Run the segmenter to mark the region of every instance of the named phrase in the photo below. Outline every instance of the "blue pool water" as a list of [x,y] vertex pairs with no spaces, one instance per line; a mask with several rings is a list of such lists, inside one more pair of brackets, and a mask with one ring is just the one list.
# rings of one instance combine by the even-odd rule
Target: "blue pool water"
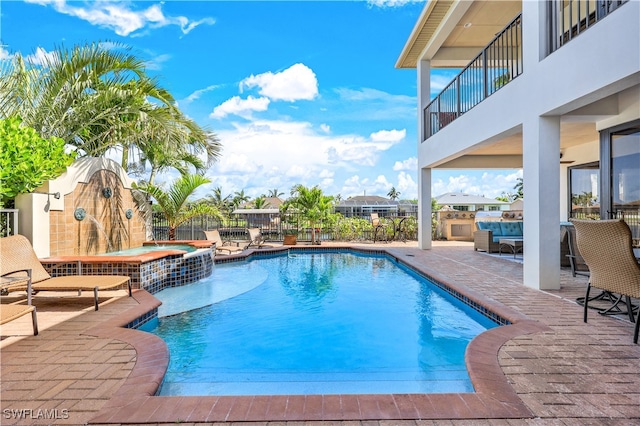
[[157,293],[166,309],[159,320],[145,328],[166,340],[170,351],[170,364],[160,395],[220,395],[474,392],[464,362],[465,349],[472,338],[496,324],[388,258],[346,253],[316,253],[278,256],[251,261],[216,265],[212,276],[196,284]]

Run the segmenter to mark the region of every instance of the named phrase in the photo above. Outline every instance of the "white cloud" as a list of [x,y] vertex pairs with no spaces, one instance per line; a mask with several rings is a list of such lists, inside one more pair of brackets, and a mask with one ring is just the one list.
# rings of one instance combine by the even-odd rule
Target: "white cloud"
[[174,17],[165,15],[162,11],[161,4],[156,4],[142,10],[133,10],[131,2],[119,1],[109,2],[105,1],[69,3],[65,0],[27,0],[33,3],[44,5],[51,5],[57,12],[82,19],[93,25],[109,29],[121,36],[127,36],[137,31],[147,28],[156,28],[171,25],[179,26],[183,34],[187,34],[201,24],[213,25],[215,20],[209,17],[196,21],[192,21],[183,16]]
[[367,0],[368,5],[378,7],[384,8],[401,7],[407,4],[414,3],[420,3],[425,1],[423,0]]
[[406,135],[406,129],[400,130],[393,130],[381,130],[370,135],[371,140],[376,141],[385,141],[395,143],[402,141]]
[[216,89],[220,87],[220,85],[211,85],[207,87],[206,88],[197,90],[190,94],[184,101],[191,102],[198,99],[199,99],[201,95],[208,92]]
[[166,62],[171,59],[171,55],[167,54],[163,54],[159,55],[155,55],[152,60],[148,61],[145,62],[146,69],[149,70],[158,70],[162,69],[162,64]]
[[[327,135],[310,123],[306,122],[263,120],[256,120],[252,122],[233,122],[234,129],[216,131],[223,145],[223,157],[211,172],[233,176],[249,176],[253,179],[250,183],[258,194],[265,192],[270,188],[277,187],[286,190],[298,183],[311,186],[320,184],[322,188],[332,194],[337,193],[334,182],[338,180],[336,174],[355,170],[356,163],[374,167],[380,155],[394,145],[393,141],[375,141],[371,138],[358,135]],[[386,184],[367,181],[365,183],[372,193]]]
[[325,124],[321,124],[320,127],[321,130],[326,133],[330,133],[331,129],[329,125]]
[[0,60],[7,60],[12,58],[13,56],[14,55],[10,54],[8,50],[4,49],[4,47],[0,46]]
[[348,101],[373,101],[377,100],[392,103],[415,103],[416,98],[405,95],[395,95],[376,89],[368,88],[364,88],[357,90],[346,88],[338,88],[334,90],[339,95],[341,99]]
[[411,157],[403,161],[397,161],[394,163],[393,170],[396,171],[416,171],[418,166],[418,162],[416,157]]
[[259,88],[258,93],[273,100],[280,100],[292,102],[298,100],[313,100],[318,94],[318,82],[315,73],[304,64],[298,63],[281,72],[276,73],[268,72],[254,76],[252,75],[241,82],[240,87],[241,93],[244,88]]
[[401,199],[418,199],[418,185],[413,179],[411,175],[403,171],[398,174],[397,181],[399,182],[395,186],[396,190],[401,193]]
[[209,117],[219,119],[231,114],[246,118],[250,118],[253,112],[267,111],[270,101],[269,99],[265,97],[255,98],[249,95],[246,99],[242,99],[238,96],[234,96],[221,104],[215,107]]
[[54,51],[48,52],[41,47],[37,47],[35,53],[27,56],[25,59],[29,62],[36,65],[47,65],[57,61],[58,57],[57,52]]

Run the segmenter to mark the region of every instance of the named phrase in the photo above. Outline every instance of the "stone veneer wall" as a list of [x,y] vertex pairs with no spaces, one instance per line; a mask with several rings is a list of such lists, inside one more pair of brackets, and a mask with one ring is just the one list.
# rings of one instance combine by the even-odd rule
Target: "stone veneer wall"
[[[142,214],[138,209],[132,194],[132,190],[125,188],[117,175],[110,170],[100,170],[92,175],[88,183],[79,183],[73,192],[64,195],[64,211],[50,211],[50,256],[80,255],[87,255],[104,253],[108,251],[118,250],[141,246],[146,239],[145,222]],[[77,208],[83,208],[87,214],[83,221],[75,220],[74,213]],[[126,219],[126,213],[129,208],[134,213],[131,219]],[[110,197],[106,198],[103,192],[105,188],[109,189]]]

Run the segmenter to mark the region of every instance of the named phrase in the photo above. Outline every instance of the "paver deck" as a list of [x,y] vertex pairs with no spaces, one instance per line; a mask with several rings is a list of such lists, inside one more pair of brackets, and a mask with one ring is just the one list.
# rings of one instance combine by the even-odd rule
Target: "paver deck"
[[100,311],[93,311],[92,297],[57,300],[41,297],[34,298],[39,314],[40,336],[32,336],[28,316],[2,326],[0,349],[1,424],[215,424],[227,422],[257,425],[431,425],[442,424],[489,425],[640,424],[640,346],[632,343],[633,324],[625,317],[603,317],[591,310],[587,325],[582,320],[582,308],[575,303],[575,298],[584,294],[586,277],[573,278],[568,270],[562,270],[562,289],[543,293],[522,285],[522,265],[505,257],[499,258],[476,252],[466,243],[437,243],[432,250],[418,250],[413,242],[376,245],[451,285],[467,287],[468,294],[513,320],[515,326],[500,327],[484,333],[472,342],[467,358],[470,374],[476,390],[473,394],[410,395],[332,395],[241,397],[153,397],[163,375],[169,357],[163,342],[149,334],[119,327],[157,302],[147,292],[137,292],[129,299],[124,291],[102,294]]

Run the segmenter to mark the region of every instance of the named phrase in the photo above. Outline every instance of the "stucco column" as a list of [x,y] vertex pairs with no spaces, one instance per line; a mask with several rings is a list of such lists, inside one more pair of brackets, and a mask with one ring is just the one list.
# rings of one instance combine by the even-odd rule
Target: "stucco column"
[[421,249],[431,249],[432,245],[432,238],[431,217],[432,213],[431,206],[431,169],[424,168],[419,170],[418,183],[418,247]]
[[29,193],[27,194],[19,194],[16,198],[15,203],[16,207],[19,211],[19,234],[23,235],[29,239],[38,258],[41,258],[50,256],[50,218],[49,213],[51,206],[51,201],[54,200],[53,196],[39,193]]
[[523,124],[523,173],[524,197],[524,284],[529,287],[540,289],[560,289],[560,181],[559,176],[560,118],[556,116],[532,118]]
[[418,138],[417,142],[418,162],[418,245],[419,249],[431,249],[432,245],[431,214],[431,169],[425,167],[420,161],[421,155],[419,155],[420,149],[423,142],[425,133],[424,129],[423,110],[430,101],[431,82],[430,79],[430,61],[426,60],[419,60],[416,65],[417,77],[417,116]]

